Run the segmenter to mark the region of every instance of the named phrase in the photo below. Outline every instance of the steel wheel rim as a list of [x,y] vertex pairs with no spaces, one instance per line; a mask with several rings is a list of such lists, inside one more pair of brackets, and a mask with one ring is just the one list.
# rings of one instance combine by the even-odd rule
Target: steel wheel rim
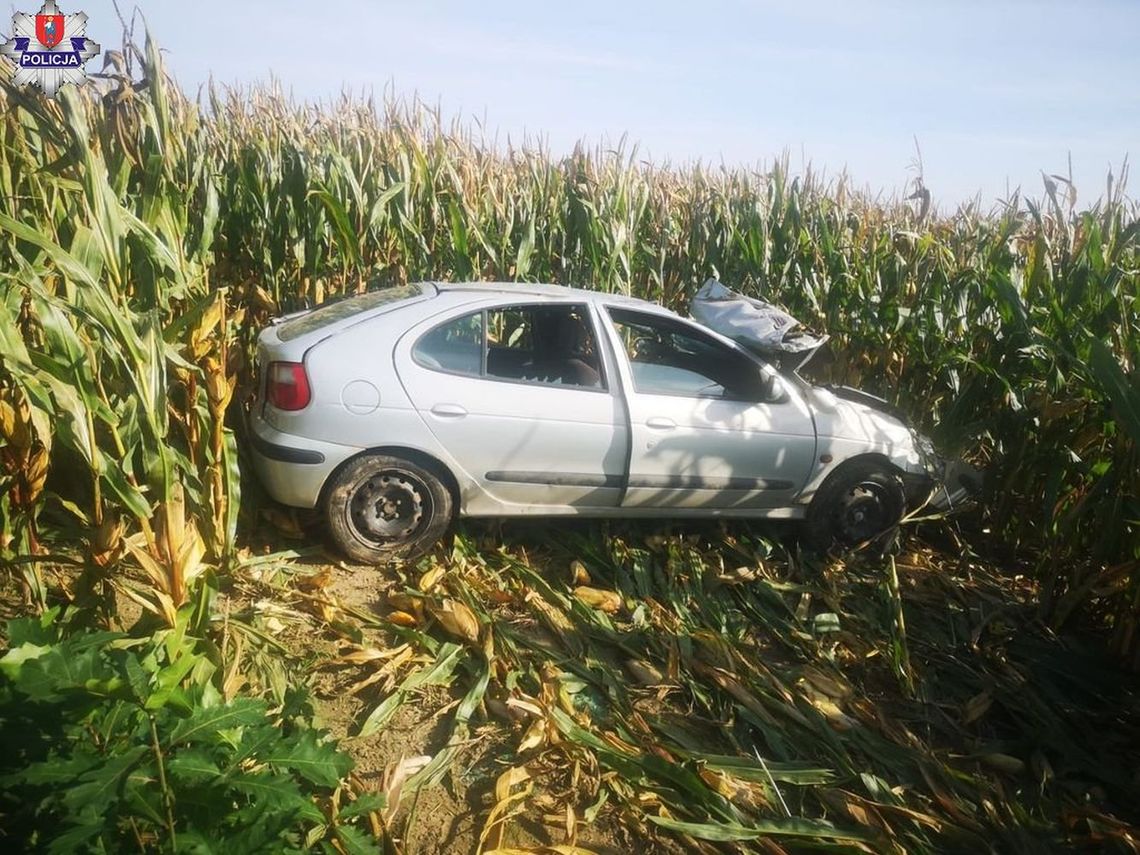
[[353,490],[346,505],[346,520],[351,531],[364,543],[371,546],[387,546],[406,542],[421,530],[430,517],[432,509],[430,492],[422,480],[407,471],[395,469],[385,469],[362,480]]
[[857,543],[868,540],[886,530],[892,522],[889,515],[888,506],[889,502],[887,492],[881,485],[867,480],[852,487],[841,499],[835,515],[838,530],[842,539],[849,543]]

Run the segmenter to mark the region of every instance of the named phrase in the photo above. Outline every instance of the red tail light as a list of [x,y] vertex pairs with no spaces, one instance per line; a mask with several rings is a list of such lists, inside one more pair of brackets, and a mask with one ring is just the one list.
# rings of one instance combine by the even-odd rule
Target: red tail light
[[300,410],[308,405],[311,395],[308,379],[303,364],[288,362],[271,362],[268,368],[266,395],[269,403],[281,410],[292,411]]

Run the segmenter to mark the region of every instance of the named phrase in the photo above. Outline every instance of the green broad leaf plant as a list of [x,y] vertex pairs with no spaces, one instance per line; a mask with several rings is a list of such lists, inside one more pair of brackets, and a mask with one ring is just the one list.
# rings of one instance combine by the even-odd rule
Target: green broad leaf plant
[[11,620],[7,629],[9,648],[0,661],[0,812],[7,851],[82,852],[245,852],[334,851],[332,841],[348,840],[357,849],[376,850],[358,815],[332,816],[335,792],[351,770],[352,760],[309,723],[302,695],[293,693],[278,710],[260,698],[238,697],[227,702],[213,683],[216,670],[205,645],[188,632],[189,610],[179,612],[175,625],[144,639],[107,631],[70,631],[65,615],[52,609],[40,617]]

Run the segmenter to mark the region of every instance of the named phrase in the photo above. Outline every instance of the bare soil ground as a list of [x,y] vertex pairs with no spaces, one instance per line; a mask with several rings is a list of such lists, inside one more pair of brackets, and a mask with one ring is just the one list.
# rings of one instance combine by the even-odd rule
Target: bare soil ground
[[[360,724],[382,696],[373,687],[354,694],[349,691],[355,675],[326,665],[314,671],[313,683],[317,722],[327,729],[355,759],[355,776],[369,789],[383,790],[386,773],[406,758],[433,756],[447,745],[451,733],[447,715],[459,700],[460,690],[436,686],[425,687],[411,702],[401,706],[382,732],[360,737]],[[496,779],[512,762],[514,736],[510,727],[486,722],[474,728],[458,764],[439,786],[420,789],[396,817],[396,834],[406,855],[459,855],[478,852],[485,821],[495,802],[494,791]],[[623,855],[635,849],[625,830],[604,820],[596,825],[577,824],[572,842],[561,817],[555,822],[524,813],[508,826],[501,841],[501,848],[541,851],[545,847],[571,843],[598,855]],[[322,592],[346,608],[379,614],[391,611],[383,595],[397,586],[391,570],[347,564],[327,555],[295,562],[295,572],[330,578]],[[301,656],[334,657],[335,645],[320,637],[321,630],[313,625],[313,633],[288,633],[288,644]],[[648,855],[662,849],[643,845],[636,848]]]

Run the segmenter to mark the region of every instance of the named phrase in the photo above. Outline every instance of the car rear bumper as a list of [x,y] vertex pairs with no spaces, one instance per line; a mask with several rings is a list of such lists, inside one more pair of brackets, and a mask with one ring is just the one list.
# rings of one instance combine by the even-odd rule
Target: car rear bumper
[[258,478],[273,499],[286,505],[302,508],[314,508],[318,503],[322,489],[328,478],[336,468],[362,450],[356,447],[327,443],[280,432],[274,429],[258,416],[252,416],[249,422],[251,442],[251,453]]

